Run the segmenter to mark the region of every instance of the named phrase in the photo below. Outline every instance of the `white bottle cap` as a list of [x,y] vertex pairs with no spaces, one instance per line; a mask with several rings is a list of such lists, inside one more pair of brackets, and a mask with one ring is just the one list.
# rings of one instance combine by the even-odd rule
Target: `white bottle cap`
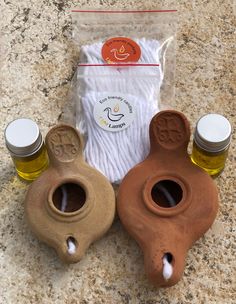
[[203,149],[210,152],[219,152],[227,148],[230,143],[231,133],[231,126],[228,120],[223,116],[219,114],[207,114],[200,118],[198,122],[195,130],[195,134],[194,138],[197,145]]
[[15,120],[8,124],[5,130],[5,137],[6,145],[11,154],[18,156],[23,156],[21,157],[29,156],[33,154],[39,150],[42,144],[42,136],[36,123],[30,119],[25,118],[21,118]]

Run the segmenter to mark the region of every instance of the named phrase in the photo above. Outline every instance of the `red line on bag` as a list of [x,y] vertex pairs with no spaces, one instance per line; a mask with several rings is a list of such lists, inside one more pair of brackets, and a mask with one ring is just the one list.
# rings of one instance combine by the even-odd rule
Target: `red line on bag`
[[177,12],[177,10],[139,10],[123,10],[125,11],[119,10],[73,10],[70,12],[74,12],[91,13],[166,13]]
[[124,66],[160,66],[160,64],[128,64],[130,63],[124,64],[104,64],[106,63],[102,64],[88,64],[84,63],[86,64],[79,64],[77,65],[82,67],[85,66],[96,66],[94,67],[98,66],[96,67],[103,66],[119,66],[117,67]]

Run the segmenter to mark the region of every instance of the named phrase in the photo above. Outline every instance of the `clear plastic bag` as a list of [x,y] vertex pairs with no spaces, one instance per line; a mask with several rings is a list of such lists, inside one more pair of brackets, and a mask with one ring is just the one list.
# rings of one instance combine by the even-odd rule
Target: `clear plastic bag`
[[176,20],[176,11],[75,11],[73,13],[73,38],[80,51],[78,66],[74,80],[74,100],[76,107],[76,126],[85,137],[85,156],[88,163],[102,172],[111,182],[119,183],[130,168],[137,164],[147,156],[149,149],[149,140],[148,129],[151,118],[162,108],[170,107],[173,102],[174,92],[175,48]]

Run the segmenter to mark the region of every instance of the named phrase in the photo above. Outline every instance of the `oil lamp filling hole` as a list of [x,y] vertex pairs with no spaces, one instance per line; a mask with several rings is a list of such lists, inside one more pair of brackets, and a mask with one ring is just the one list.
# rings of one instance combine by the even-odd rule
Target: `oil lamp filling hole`
[[52,198],[54,206],[59,210],[63,212],[69,213],[70,212],[74,212],[82,208],[85,203],[86,199],[86,194],[84,190],[80,185],[73,183],[66,183],[57,188],[53,194],[53,198]]
[[181,200],[183,195],[183,192],[181,187],[176,182],[169,180],[162,180],[155,184],[152,189],[151,194],[152,198],[155,203],[161,207],[168,208],[176,206]]

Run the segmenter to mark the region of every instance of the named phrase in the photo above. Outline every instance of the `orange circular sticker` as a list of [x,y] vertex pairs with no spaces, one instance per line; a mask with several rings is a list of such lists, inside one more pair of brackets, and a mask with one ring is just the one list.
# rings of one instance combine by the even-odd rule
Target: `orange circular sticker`
[[101,51],[103,60],[108,63],[112,63],[133,62],[137,62],[139,59],[141,55],[141,50],[139,46],[136,42],[129,38],[123,37],[115,37],[107,40],[104,44]]

